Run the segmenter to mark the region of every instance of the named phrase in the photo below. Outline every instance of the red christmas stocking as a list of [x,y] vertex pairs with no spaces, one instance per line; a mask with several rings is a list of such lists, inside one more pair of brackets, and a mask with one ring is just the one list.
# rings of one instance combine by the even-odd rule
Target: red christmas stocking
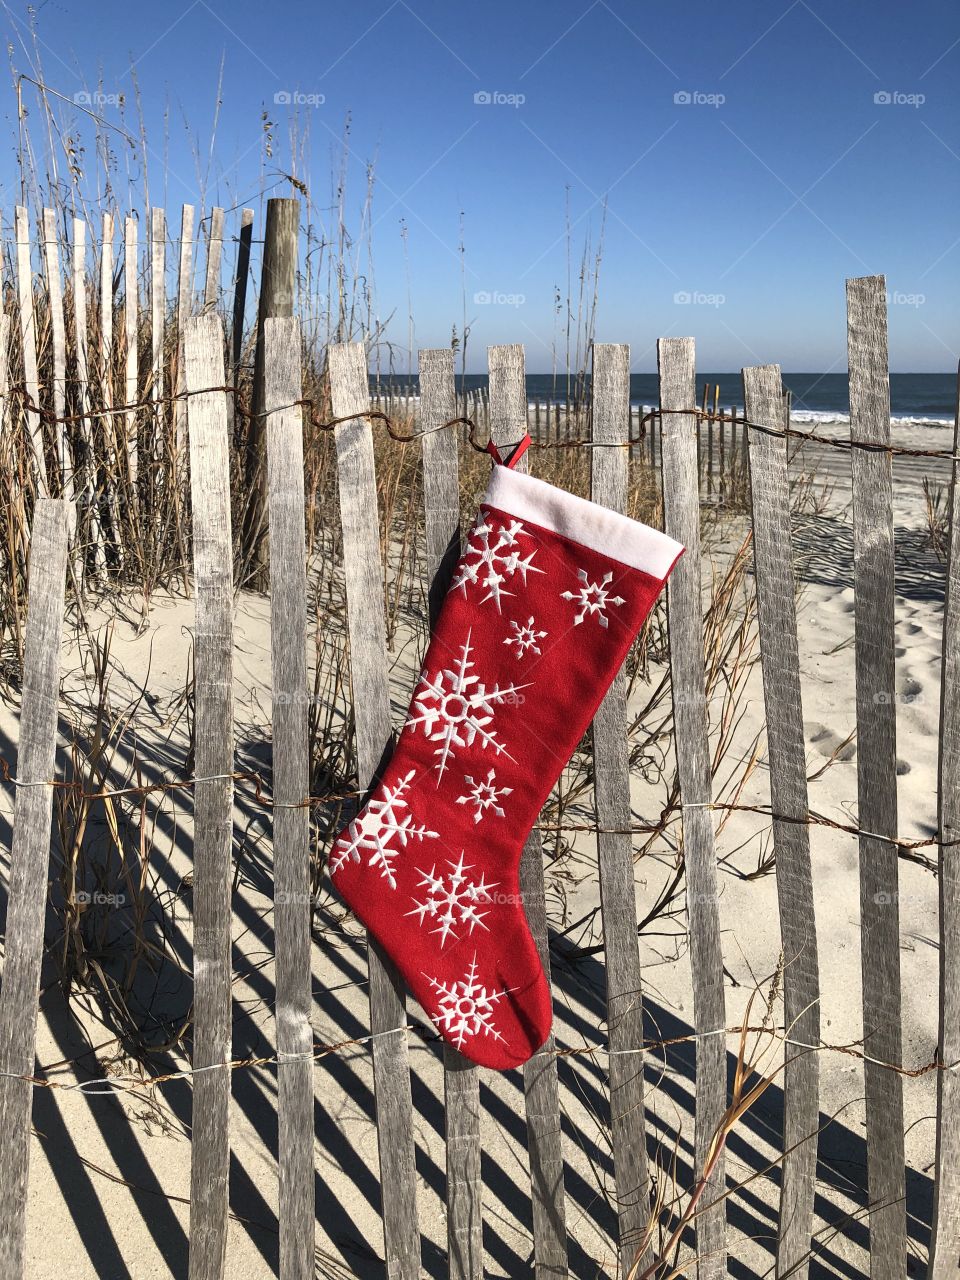
[[388,952],[410,989],[444,1038],[472,1061],[500,1070],[522,1064],[544,1043],[551,1025],[551,996],[526,919],[518,882],[520,850],[554,783],[579,742],[683,548],[660,532],[536,479],[496,464],[481,509],[438,619],[395,753],[364,809],[338,837],[329,856],[333,883],[346,902]]

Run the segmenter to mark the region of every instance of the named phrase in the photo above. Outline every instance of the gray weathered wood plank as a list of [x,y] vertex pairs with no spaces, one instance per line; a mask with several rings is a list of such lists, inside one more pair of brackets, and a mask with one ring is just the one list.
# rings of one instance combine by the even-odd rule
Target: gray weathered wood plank
[[162,464],[167,452],[166,425],[167,416],[162,401],[165,394],[164,350],[166,308],[165,278],[166,238],[166,222],[164,209],[154,207],[151,211],[150,236],[150,299],[151,321],[151,398],[156,406],[152,416],[150,442],[148,456],[155,487],[157,483],[156,463]]
[[68,500],[73,500],[73,466],[64,422],[66,399],[66,338],[63,303],[63,288],[60,263],[56,215],[52,209],[45,208],[42,213],[43,259],[46,282],[52,354],[52,404],[56,421],[54,429],[60,472],[61,495]]
[[[177,339],[174,393],[179,394],[183,387],[183,334],[186,321],[192,310],[193,282],[193,242],[195,207],[185,203],[182,207],[178,267],[176,320],[177,324]],[[175,468],[182,469],[186,457],[187,445],[185,437],[186,425],[185,405],[181,399],[175,402],[174,422]]]
[[39,411],[39,384],[37,360],[37,340],[30,244],[28,210],[22,206],[17,206],[15,212],[15,228],[18,306],[25,390],[29,401],[25,406],[24,416],[31,442],[31,459],[39,494],[43,496],[49,493],[42,426]]
[[118,565],[122,566],[125,558],[119,507],[120,489],[119,479],[126,465],[126,451],[124,446],[119,416],[111,413],[114,405],[113,364],[114,316],[113,281],[114,259],[114,218],[112,213],[105,211],[102,215],[102,239],[100,261],[99,300],[100,338],[99,361],[99,377],[101,402],[106,412],[101,421],[101,432],[110,457],[108,498],[113,536],[113,550]]
[[[659,431],[665,532],[687,548],[668,582],[668,622],[677,765],[683,806],[682,827],[696,1043],[695,1176],[702,1179],[710,1146],[726,1110],[725,1004],[712,798],[712,783],[705,691],[697,455],[698,426],[696,416],[673,412],[663,415]],[[722,1152],[710,1175],[695,1220],[698,1280],[716,1280],[726,1274],[726,1227],[724,1158]],[[696,404],[694,342],[688,338],[667,338],[658,340],[661,409],[693,410]]]
[[[222,324],[214,314],[191,318],[185,330],[185,382],[188,398],[196,615],[194,645],[195,695],[194,874],[194,1069],[216,1067],[231,1060],[231,909],[234,740],[233,711],[233,574],[226,393],[210,390],[224,383]],[[193,1078],[193,1096],[189,1280],[218,1280],[224,1273],[228,1221],[229,1123],[231,1071],[227,1067],[200,1071]]]
[[[755,431],[749,433],[749,479],[751,492],[754,560],[771,795],[773,830],[783,961],[783,995],[786,1035],[804,1045],[820,1044],[818,951],[809,838],[807,786],[793,564],[786,438]],[[787,1046],[784,1082],[784,1135],[777,1263],[778,1274],[807,1277],[813,1222],[819,1116],[819,1055]],[[746,419],[781,431],[787,428],[779,365],[743,369]]]
[[86,273],[86,222],[80,217],[73,219],[72,286],[77,391],[81,416],[77,424],[82,450],[80,489],[84,496],[85,533],[89,542],[94,570],[99,571],[104,565],[105,557],[99,507],[99,482],[97,454],[94,450],[89,378]]
[[939,870],[940,915],[939,1060],[947,1069],[938,1071],[936,1162],[933,1217],[928,1280],[956,1280],[957,1261],[960,1256],[960,1073],[955,1068],[960,1059],[960,843],[960,735],[960,511],[958,507],[958,483],[960,467],[955,458],[960,450],[960,382],[958,378],[958,397],[950,496],[947,576],[943,623],[938,796],[940,841]]
[[[357,416],[335,428],[357,758],[360,788],[369,788],[388,757],[393,746],[376,482],[370,422]],[[372,1045],[387,1277],[416,1280],[420,1267],[420,1238],[417,1218],[412,1099],[410,1082],[405,989],[392,963],[371,937],[368,952]],[[332,410],[335,417],[364,414],[370,407],[365,349],[362,344],[333,344],[328,350]]]
[[[423,466],[423,496],[425,515],[425,568],[429,583],[430,625],[434,627],[461,550],[461,527],[458,478],[458,444],[455,429],[436,430],[456,415],[454,352],[447,348],[419,352],[420,402]],[[444,1067],[448,1265],[450,1280],[481,1280],[483,1269],[479,1070],[447,1042],[443,1043]]]
[[241,221],[237,244],[237,255],[234,285],[231,353],[231,363],[234,382],[242,359],[245,314],[253,229],[254,209],[244,208],[241,212]]
[[29,566],[28,608],[16,776],[18,780],[15,803],[0,1004],[0,1144],[0,1274],[7,1280],[22,1280],[26,1268],[25,1245],[33,1086],[23,1076],[34,1075],[37,1017],[50,854],[53,787],[58,708],[61,634],[63,626],[69,514],[64,500],[40,499],[35,508]]
[[[871,1280],[901,1280],[906,1273],[906,1224],[902,1081],[898,1074],[869,1059],[900,1066],[902,1050],[897,828],[896,716],[894,609],[895,571],[892,502],[892,457],[887,453],[855,448],[851,449],[854,568],[858,794],[858,825],[868,833],[859,836],[861,932],[865,1063],[866,1124]],[[890,402],[884,277],[877,276],[847,280],[847,312],[851,439],[885,444],[890,442]]]
[[[619,671],[594,717],[592,728],[597,826],[615,829],[598,832],[597,842],[605,964],[609,1063],[610,1115],[619,1233],[621,1275],[626,1276],[635,1259],[647,1227],[650,1210],[650,1183],[645,1130],[642,990],[632,839],[627,833],[632,822],[625,672]],[[592,441],[602,445],[618,446],[629,441],[629,346],[594,343],[592,389]],[[591,496],[594,501],[623,513],[627,509],[629,453],[624,446],[591,449]],[[641,1269],[654,1261],[649,1244],[641,1254]]]
[[[567,1246],[558,1075],[553,1032],[544,1045],[524,1066],[525,1103],[533,1214],[535,1273],[538,1279],[567,1276]],[[490,438],[499,446],[515,443],[526,433],[527,411],[524,350],[521,344],[491,346],[488,350]],[[535,828],[528,837],[520,861],[519,879],[525,912],[549,984],[550,977],[548,930],[545,901],[542,846],[539,832]],[[520,461],[516,470],[526,470],[527,457]]]
[[306,647],[307,603],[302,409],[296,403],[302,395],[301,346],[298,319],[267,319],[265,330],[266,362],[265,409],[266,413],[268,503],[270,530],[270,590],[273,697],[273,826],[276,957],[276,1026],[278,1062],[280,1275],[283,1280],[310,1280],[315,1271],[315,1244],[313,1035],[311,1025],[311,916],[308,794],[309,790],[308,691]]
[[[126,216],[124,224],[124,331],[125,355],[125,405],[134,405],[138,397],[139,381],[139,361],[137,337],[139,304],[138,291],[138,231],[136,218]],[[127,408],[124,418],[124,427],[129,475],[135,497],[138,475],[138,461],[137,415],[135,409]]]
[[207,249],[203,303],[204,309],[209,310],[214,309],[219,301],[221,276],[224,223],[224,208],[214,207],[211,211],[207,242]]

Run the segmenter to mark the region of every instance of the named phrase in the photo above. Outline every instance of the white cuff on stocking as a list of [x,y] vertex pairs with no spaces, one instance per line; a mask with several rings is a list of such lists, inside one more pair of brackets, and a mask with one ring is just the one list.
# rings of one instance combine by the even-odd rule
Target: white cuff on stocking
[[600,505],[567,492],[536,478],[495,464],[483,502],[502,511],[545,528],[662,581],[685,548],[666,534]]

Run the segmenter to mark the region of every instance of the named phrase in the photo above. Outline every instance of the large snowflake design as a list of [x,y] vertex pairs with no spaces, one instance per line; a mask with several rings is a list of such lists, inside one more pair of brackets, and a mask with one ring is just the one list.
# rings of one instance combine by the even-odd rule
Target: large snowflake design
[[437,1012],[430,1016],[442,1033],[446,1033],[458,1048],[462,1047],[465,1040],[482,1034],[500,1041],[504,1038],[493,1023],[496,1005],[509,994],[508,990],[488,989],[477,981],[477,959],[476,952],[464,980],[443,982],[424,974],[439,997]]
[[471,776],[466,774],[464,780],[471,789],[457,799],[456,804],[472,804],[475,808],[474,823],[478,824],[490,809],[499,816],[504,816],[504,810],[499,802],[501,797],[512,793],[512,787],[497,787],[495,770],[491,767],[485,779],[476,780]]
[[330,868],[334,874],[348,861],[360,863],[362,855],[369,853],[368,866],[380,868],[382,878],[387,879],[390,889],[396,889],[395,860],[410,841],[437,838],[439,833],[427,829],[425,825],[415,825],[407,801],[403,798],[408,791],[415,776],[415,770],[411,770],[395,786],[383,788],[383,798],[371,800],[364,810],[350,824],[347,830],[337,841],[332,850]]
[[429,740],[438,743],[434,755],[438,757],[438,783],[456,749],[479,742],[481,747],[512,758],[491,727],[497,707],[519,700],[520,692],[530,684],[495,685],[489,689],[471,669],[475,665],[470,657],[472,632],[468,631],[466,641],[460,648],[459,655],[448,668],[441,668],[433,674],[422,673],[405,726],[413,729],[422,728]]
[[548,632],[541,630],[536,630],[535,618],[531,615],[525,625],[515,621],[511,621],[512,635],[506,637],[503,643],[514,648],[518,660],[524,657],[528,651],[538,655],[542,652],[537,641],[547,637]]
[[450,939],[458,941],[461,935],[455,930],[466,929],[471,936],[477,927],[487,930],[484,919],[488,912],[477,910],[480,906],[492,904],[491,891],[498,883],[487,884],[482,874],[477,880],[471,879],[472,866],[465,864],[462,852],[458,862],[448,861],[449,870],[437,873],[435,865],[428,873],[418,868],[421,876],[420,889],[426,889],[423,902],[414,896],[414,909],[405,914],[418,916],[421,926],[431,923],[435,925],[429,932],[440,935],[441,950]]
[[581,584],[577,592],[567,591],[561,593],[561,598],[577,602],[580,611],[574,619],[574,625],[580,625],[588,615],[595,615],[601,627],[608,628],[609,622],[606,610],[609,605],[621,605],[625,603],[624,597],[609,595],[609,586],[613,577],[612,571],[608,571],[600,582],[591,581],[586,569],[579,569],[578,574]]
[[526,587],[527,574],[545,572],[531,563],[536,553],[535,547],[523,558],[519,539],[533,536],[523,530],[522,522],[512,519],[508,526],[497,522],[488,516],[481,515],[472,529],[467,546],[451,586],[451,590],[461,589],[466,597],[468,586],[475,585],[486,589],[487,594],[482,597],[481,604],[492,599],[501,610],[501,596],[513,596],[515,592],[507,590],[505,583],[518,574]]

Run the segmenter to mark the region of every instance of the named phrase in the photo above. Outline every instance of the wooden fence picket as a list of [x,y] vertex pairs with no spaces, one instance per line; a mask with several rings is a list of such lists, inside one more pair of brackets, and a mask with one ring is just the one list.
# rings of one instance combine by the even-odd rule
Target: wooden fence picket
[[276,1025],[278,1068],[280,1280],[310,1280],[315,1270],[314,1122],[314,1070],[312,1029],[310,851],[309,809],[304,802],[309,792],[309,753],[307,661],[307,594],[302,410],[297,403],[302,393],[299,320],[293,317],[265,321],[266,370],[265,395],[270,563],[271,646],[273,683],[273,821],[276,982]]
[[233,565],[226,399],[224,384],[223,332],[220,318],[213,314],[191,318],[185,330],[185,363],[193,518],[193,548],[196,607],[194,647],[195,694],[194,753],[194,1016],[193,1095],[189,1280],[220,1280],[224,1273],[228,1214],[229,1135],[231,1031],[231,910],[234,742],[233,709]]
[[[755,430],[749,434],[749,475],[751,492],[754,560],[771,797],[774,847],[783,957],[783,993],[786,1034],[799,1045],[820,1043],[819,968],[809,836],[808,803],[793,565],[786,438]],[[784,1135],[777,1260],[778,1273],[804,1278],[808,1275],[813,1223],[819,1117],[819,1056],[787,1046],[784,1080]],[[786,426],[779,365],[743,369],[746,419],[782,432]]]
[[[358,772],[361,791],[371,787],[393,748],[376,480],[371,426],[363,416],[370,407],[365,347],[358,344],[332,344],[327,351],[333,416],[352,419],[335,427]],[[370,936],[368,951],[370,1010],[386,1269],[389,1280],[418,1280],[420,1268],[420,1236],[417,1215],[412,1102],[407,1035],[406,996],[402,981],[386,954]]]
[[[533,1213],[533,1247],[536,1279],[567,1276],[567,1248],[558,1073],[553,1032],[543,1046],[523,1067],[529,1164]],[[518,344],[491,346],[488,350],[490,439],[499,446],[517,442],[527,430],[524,348]],[[544,891],[543,853],[539,830],[534,829],[527,838],[520,860],[519,881],[524,908],[548,983],[550,979],[549,941]],[[516,470],[526,470],[526,457],[519,462]]]
[[[660,444],[665,532],[687,548],[668,582],[668,620],[674,715],[674,741],[682,802],[682,826],[696,1042],[695,1121],[695,1179],[704,1178],[709,1151],[726,1110],[726,1029],[717,868],[712,805],[712,780],[705,693],[697,457],[698,433],[693,339],[672,337],[658,341],[661,407]],[[695,1221],[698,1280],[718,1280],[726,1274],[726,1220],[724,1158],[721,1152],[708,1176]]]
[[105,411],[101,420],[101,432],[108,463],[107,491],[106,496],[109,507],[114,554],[119,569],[125,562],[124,540],[121,534],[120,498],[125,489],[123,474],[126,464],[126,456],[119,416],[112,413],[114,405],[113,366],[114,307],[113,294],[113,257],[114,219],[112,213],[104,212],[102,218],[102,239],[100,259],[99,298],[100,341],[99,360],[99,379],[100,401]]
[[50,858],[54,771],[60,679],[60,650],[64,610],[69,514],[65,500],[39,499],[35,510],[29,564],[29,596],[16,776],[20,784],[16,791],[6,920],[3,982],[0,988],[0,1272],[5,1280],[22,1280],[25,1274],[26,1221],[33,1087],[28,1077],[34,1076],[38,1004]]
[[253,230],[254,210],[245,207],[241,212],[241,222],[237,244],[236,272],[234,283],[231,357],[233,380],[235,384],[242,357],[245,313]]
[[204,309],[213,309],[218,304],[220,293],[224,224],[224,208],[214,207],[211,211],[208,233],[203,302]]
[[28,212],[24,206],[17,206],[15,212],[15,229],[18,308],[22,354],[24,387],[27,398],[24,413],[31,445],[31,464],[35,473],[39,495],[47,495],[50,491],[45,456],[44,440],[39,409],[39,384],[37,354],[37,338]]
[[82,456],[80,469],[81,486],[84,496],[83,511],[85,532],[89,541],[94,571],[102,570],[105,557],[99,509],[99,492],[98,461],[94,446],[94,435],[90,415],[86,275],[86,222],[80,218],[74,218],[73,224],[72,287],[77,389],[80,414],[78,430],[82,448]]
[[[456,433],[437,429],[457,414],[453,350],[420,350],[420,430],[424,433],[422,443],[426,557],[431,629],[435,624],[461,550],[461,527],[458,479],[458,449]],[[444,1046],[444,1075],[448,1265],[450,1280],[481,1280],[483,1273],[482,1204],[479,1069],[445,1041]]]
[[[626,1277],[644,1241],[650,1210],[650,1179],[645,1140],[642,980],[639,954],[635,875],[631,835],[630,774],[625,671],[620,670],[595,715],[592,729],[597,823],[600,828],[597,843],[605,965],[609,1061],[610,1117],[619,1228],[620,1274]],[[629,464],[626,445],[629,438],[629,346],[594,343],[592,389],[592,441],[602,447],[591,449],[591,496],[594,501],[621,512],[626,512]],[[640,1253],[641,1269],[654,1261],[649,1241]]]
[[[138,233],[136,218],[126,216],[124,224],[124,297],[125,404],[130,407],[137,401],[139,385],[138,316],[139,307],[138,290]],[[139,458],[137,420],[136,409],[128,407],[124,416],[124,426],[128,471],[133,492],[130,497],[136,498]]]
[[158,490],[158,464],[164,458],[167,448],[165,423],[167,416],[162,402],[165,394],[164,351],[166,308],[165,279],[166,269],[166,222],[164,209],[154,207],[151,211],[150,232],[150,300],[151,324],[151,369],[150,394],[155,407],[151,418],[147,461],[149,469],[148,492],[151,508]]
[[[949,507],[949,539],[943,629],[938,790],[940,950],[939,1023],[938,1059],[944,1065],[960,1063],[960,511],[958,507],[960,475],[960,381],[958,377],[958,394]],[[960,1252],[960,1074],[955,1070],[938,1071],[935,1192],[928,1278],[932,1280],[955,1280]]]
[[[902,1046],[897,826],[895,637],[894,628],[895,558],[892,505],[892,460],[889,453],[853,447],[851,452],[854,570],[858,801],[862,972],[865,1061],[867,1175],[869,1198],[871,1280],[903,1280],[907,1266],[903,1105],[902,1077],[883,1064],[901,1065]],[[891,428],[884,277],[875,276],[847,280],[847,316],[851,441],[889,445]]]
[[[177,282],[175,365],[172,382],[172,392],[178,396],[183,388],[183,334],[186,321],[192,310],[193,282],[193,243],[195,207],[185,203],[182,207]],[[175,403],[174,424],[174,439],[175,443],[174,466],[175,472],[183,468],[186,457],[187,447],[185,438],[186,420],[185,404],[179,399]]]
[[56,216],[52,209],[45,208],[42,212],[43,259],[49,316],[52,364],[52,406],[56,422],[54,426],[62,496],[68,500],[73,500],[73,471],[64,419],[66,411],[66,339],[63,300],[63,287],[60,263]]

